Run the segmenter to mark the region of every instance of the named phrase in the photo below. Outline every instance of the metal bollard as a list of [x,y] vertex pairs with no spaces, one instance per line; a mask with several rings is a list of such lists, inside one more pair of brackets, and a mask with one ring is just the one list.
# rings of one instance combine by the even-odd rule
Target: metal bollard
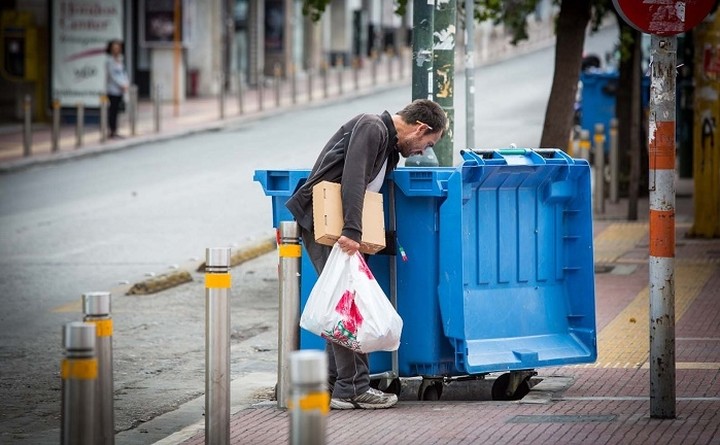
[[605,139],[604,132],[605,128],[603,124],[599,123],[594,126],[595,133],[594,138],[594,157],[595,179],[595,208],[598,213],[605,213],[605,196],[605,174],[604,176],[605,158],[604,147]]
[[91,292],[83,295],[84,322],[95,324],[96,338],[96,356],[98,364],[98,377],[96,381],[95,396],[96,425],[95,430],[95,444],[114,445],[114,401],[113,350],[112,351],[113,322],[110,314],[111,308],[111,294],[107,292]]
[[360,59],[357,57],[355,57],[352,62],[353,76],[354,87],[355,91],[359,91],[359,77],[360,63]]
[[100,142],[104,142],[107,140],[108,126],[108,97],[105,95],[101,95],[99,100],[100,104]]
[[60,122],[60,100],[53,100],[52,105],[52,127],[51,146],[51,150],[53,153],[59,151]]
[[290,384],[289,365],[288,355],[299,348],[300,286],[299,272],[301,253],[301,247],[299,243],[299,232],[297,223],[293,221],[281,221],[279,228],[279,278],[280,282],[279,290],[278,349],[278,369],[277,404],[278,408],[287,408],[288,404]]
[[338,90],[338,95],[342,95],[343,93],[343,79],[344,71],[341,57],[337,57],[335,63],[335,67],[337,72]]
[[288,68],[290,77],[291,95],[293,105],[297,103],[297,75],[295,65],[292,63],[290,63]]
[[231,285],[231,276],[229,272],[231,248],[206,248],[206,271],[205,276],[206,298],[206,376],[205,409],[205,444],[230,444],[230,315],[229,292]]
[[377,85],[377,59],[378,59],[376,50],[372,50],[371,55],[370,64],[371,62],[371,69],[372,85],[375,86]]
[[263,111],[264,107],[264,78],[261,73],[260,75],[259,73],[257,82],[258,98],[258,111]]
[[90,445],[95,443],[94,433],[95,421],[95,390],[98,371],[98,364],[95,355],[96,332],[95,325],[81,322],[72,322],[65,325],[63,329],[63,346],[65,350],[65,356],[61,365],[62,390],[61,431],[61,445]]
[[290,357],[290,369],[292,385],[290,444],[295,445],[324,445],[326,441],[326,417],[329,410],[330,396],[325,387],[327,379],[327,356],[325,351],[313,350],[303,350],[293,352]]
[[328,88],[328,72],[329,70],[328,63],[324,61],[322,63],[323,91],[323,96],[326,100],[327,99],[329,95]]
[[25,95],[24,100],[24,107],[23,105],[24,113],[23,140],[23,153],[25,157],[31,156],[32,152],[32,100],[30,95]]
[[128,121],[130,128],[130,134],[135,137],[136,134],[138,112],[138,89],[137,85],[131,85],[129,89],[128,119]]
[[580,158],[585,159],[583,160],[589,161],[590,157],[589,155],[590,151],[590,134],[588,130],[580,130],[580,140],[579,144]]
[[274,87],[275,101],[275,106],[280,108],[281,94],[281,68],[280,64],[276,63],[273,68]]
[[307,71],[307,80],[308,98],[308,102],[312,102],[313,98],[313,70],[314,69],[310,68]]
[[386,53],[387,59],[388,81],[388,82],[392,82],[393,80],[393,67],[394,53],[392,49],[389,49]]
[[610,122],[610,134],[609,149],[610,157],[609,161],[610,165],[610,200],[613,204],[619,202],[619,163],[618,140],[618,122],[616,118],[612,118]]
[[217,77],[218,79],[218,84],[219,88],[218,92],[219,110],[219,117],[221,120],[225,118],[225,95],[224,78],[224,74],[221,72],[219,72]]
[[154,129],[155,133],[159,133],[161,130],[161,97],[162,86],[159,84],[155,84],[153,95],[153,115]]
[[76,147],[78,148],[82,147],[83,143],[84,125],[84,103],[78,101],[77,105],[76,118]]
[[241,116],[244,112],[244,81],[242,72],[240,71],[237,75],[237,86],[238,112]]

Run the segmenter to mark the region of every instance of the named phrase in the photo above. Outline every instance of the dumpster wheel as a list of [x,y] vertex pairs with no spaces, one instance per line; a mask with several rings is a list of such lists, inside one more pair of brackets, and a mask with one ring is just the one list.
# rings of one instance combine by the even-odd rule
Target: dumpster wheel
[[443,379],[423,378],[423,379],[418,392],[418,400],[427,401],[436,401],[441,399],[443,388]]
[[532,371],[521,371],[506,373],[499,376],[493,384],[492,389],[492,399],[499,401],[514,401],[519,400],[526,396],[530,390],[529,379],[538,372]]
[[397,377],[392,379],[371,379],[370,384],[372,388],[380,390],[387,393],[393,393],[399,397],[402,390],[402,386],[400,378]]

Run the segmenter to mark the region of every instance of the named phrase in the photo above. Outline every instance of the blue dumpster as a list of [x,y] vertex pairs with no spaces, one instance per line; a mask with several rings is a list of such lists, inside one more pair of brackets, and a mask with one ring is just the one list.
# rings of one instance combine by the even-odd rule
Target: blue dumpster
[[[399,376],[459,376],[534,369],[540,367],[594,362],[597,355],[596,338],[590,171],[587,161],[572,159],[559,150],[506,149],[462,152],[464,162],[456,167],[402,167],[393,171],[383,189],[386,205],[391,188],[394,202],[397,243],[407,253],[407,262],[399,256],[372,256],[369,264],[388,296],[390,260],[396,265],[397,310],[405,322],[398,355]],[[290,217],[283,204],[308,175],[308,171],[259,170],[254,176],[273,199],[273,224]],[[305,303],[316,277],[309,260],[302,259],[301,305]],[[387,371],[391,364],[390,353],[372,353],[370,366],[373,373]],[[301,348],[322,347],[322,340],[304,331],[301,335]]]

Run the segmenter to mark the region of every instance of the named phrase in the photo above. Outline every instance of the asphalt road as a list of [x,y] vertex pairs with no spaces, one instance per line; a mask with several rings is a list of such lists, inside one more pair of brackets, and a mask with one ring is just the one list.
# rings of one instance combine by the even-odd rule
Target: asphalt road
[[[203,258],[206,247],[241,246],[272,234],[270,200],[252,179],[255,169],[309,168],[326,139],[349,117],[360,112],[397,111],[410,101],[410,88],[400,88],[370,96],[295,112],[218,131],[86,158],[0,175],[0,340],[0,443],[56,443],[60,404],[61,326],[81,318],[80,295],[86,291],[112,290],[115,325],[116,424],[118,431],[132,428],[201,394],[204,389],[204,291],[201,275],[194,273],[194,282],[151,296],[123,296],[123,286]],[[476,75],[476,140],[478,147],[538,146],[552,75],[553,48],[549,48],[479,69]],[[233,270],[233,376],[252,370],[273,370],[277,280],[274,256],[267,256]],[[463,76],[456,77],[456,150],[464,147],[465,136]],[[609,48],[615,37],[614,29],[590,38],[587,49]]]

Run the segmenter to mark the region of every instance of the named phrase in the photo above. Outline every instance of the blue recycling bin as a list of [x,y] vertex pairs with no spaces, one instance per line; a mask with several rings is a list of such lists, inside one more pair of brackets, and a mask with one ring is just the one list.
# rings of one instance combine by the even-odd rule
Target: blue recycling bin
[[[580,124],[581,128],[589,131],[592,139],[595,124],[600,123],[604,124],[606,141],[609,141],[610,122],[616,115],[616,99],[619,81],[619,73],[615,70],[610,71],[586,71],[581,73],[580,78],[582,85]],[[649,102],[650,77],[643,76],[641,82],[641,109],[647,109]],[[610,144],[605,145],[607,152]]]
[[[571,158],[559,150],[506,149],[462,152],[464,162],[456,167],[401,167],[392,172],[382,191],[386,207],[392,190],[395,212],[396,238],[408,257],[373,255],[368,263],[388,296],[390,260],[396,264],[397,311],[405,321],[398,356],[399,376],[456,376],[527,370],[541,367],[594,362],[597,358],[590,171],[587,161]],[[305,178],[309,171],[258,170],[255,175],[273,201],[273,224],[291,217],[283,205]],[[303,253],[301,280],[301,303],[303,307],[317,276]],[[374,353],[369,355],[372,374],[391,369],[390,353]],[[301,348],[322,347],[323,340],[304,331],[301,335]]]

